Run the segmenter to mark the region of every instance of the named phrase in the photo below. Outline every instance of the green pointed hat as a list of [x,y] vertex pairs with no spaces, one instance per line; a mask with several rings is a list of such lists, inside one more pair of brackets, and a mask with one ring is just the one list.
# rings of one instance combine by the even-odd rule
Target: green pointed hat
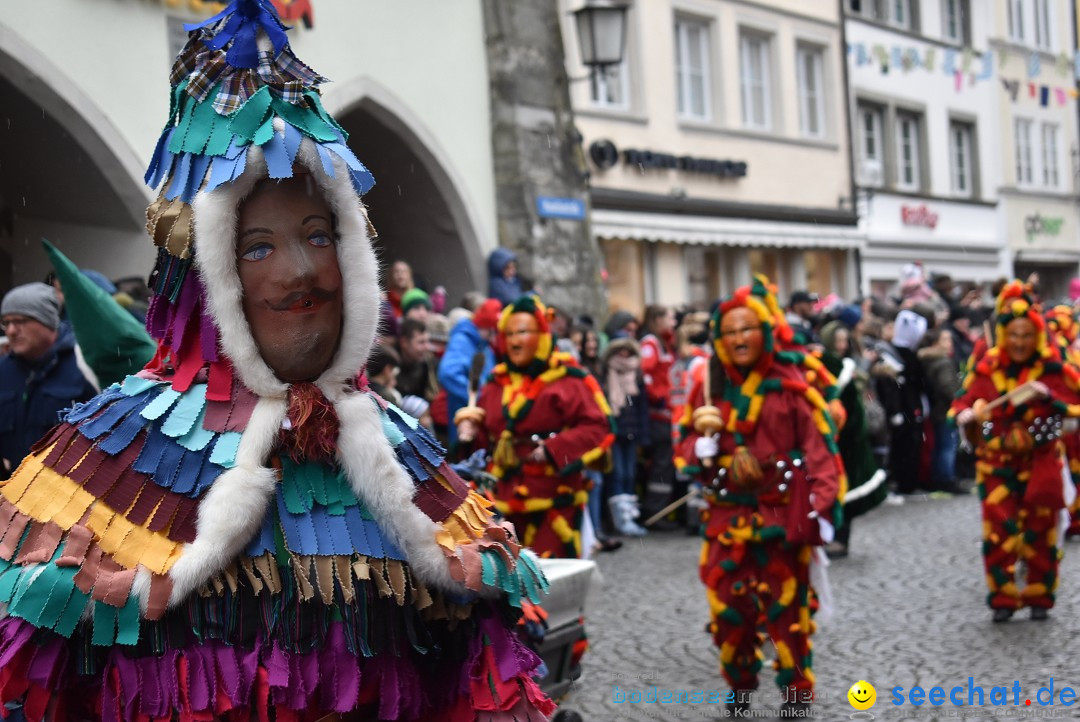
[[156,345],[140,322],[118,303],[104,290],[88,278],[64,255],[46,240],[41,240],[61,284],[70,321],[83,356],[103,387],[122,381],[127,375],[136,373],[155,355]]

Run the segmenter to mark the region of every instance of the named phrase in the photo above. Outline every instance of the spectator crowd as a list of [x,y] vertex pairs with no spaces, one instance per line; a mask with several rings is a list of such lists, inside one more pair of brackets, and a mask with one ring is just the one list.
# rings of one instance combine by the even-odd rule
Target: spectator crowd
[[[784,318],[803,345],[850,384],[861,405],[859,430],[874,452],[873,468],[885,469],[893,501],[918,492],[966,493],[974,473],[973,458],[962,450],[955,426],[946,417],[959,388],[967,360],[985,339],[995,296],[1006,281],[981,287],[954,283],[947,275],[928,275],[917,262],[900,269],[896,296],[844,299],[797,289],[782,297]],[[709,310],[649,305],[640,316],[628,310],[615,310],[603,324],[588,316],[573,318],[557,307],[546,310],[556,346],[597,379],[609,403],[615,426],[609,471],[587,470],[592,486],[588,505],[590,550],[617,550],[620,538],[646,535],[645,520],[687,494],[691,479],[677,466],[678,422],[691,390],[710,358]],[[445,287],[420,288],[407,261],[397,260],[387,269],[381,309],[381,336],[361,380],[430,430],[452,450],[456,444],[455,413],[469,403],[471,366],[482,357],[481,378],[486,378],[496,363],[495,339],[501,310],[531,289],[529,282],[518,275],[516,255],[502,247],[490,255],[488,293],[470,292],[451,308]],[[20,286],[3,299],[3,356],[0,360],[0,444],[5,476],[54,422],[58,411],[91,397],[102,384],[79,350],[82,341],[69,319],[64,287],[51,276],[47,282]],[[80,280],[104,291],[100,296],[79,295],[79,303],[97,303],[111,295],[125,314],[139,319],[145,312],[145,297],[129,286],[123,292],[97,272],[86,269]],[[649,525],[651,529],[698,531],[693,501]],[[829,549],[835,555],[847,554],[847,530],[842,529]]]

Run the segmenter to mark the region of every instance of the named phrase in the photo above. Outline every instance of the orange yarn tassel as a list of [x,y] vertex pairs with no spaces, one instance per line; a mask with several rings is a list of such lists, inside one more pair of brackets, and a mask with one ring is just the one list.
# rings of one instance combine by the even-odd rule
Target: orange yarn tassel
[[292,385],[289,391],[287,417],[291,425],[291,429],[283,429],[281,435],[282,444],[295,462],[301,463],[305,460],[334,462],[340,425],[334,407],[315,384],[307,382]]
[[759,485],[763,477],[763,473],[758,461],[746,446],[738,446],[733,454],[730,468],[733,482],[737,487],[749,491]]

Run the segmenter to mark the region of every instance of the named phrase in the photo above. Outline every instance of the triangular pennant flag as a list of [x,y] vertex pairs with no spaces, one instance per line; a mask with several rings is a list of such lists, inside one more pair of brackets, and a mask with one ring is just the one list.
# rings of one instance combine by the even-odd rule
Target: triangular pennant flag
[[1031,52],[1028,59],[1028,77],[1033,78],[1039,76],[1041,72],[1041,55],[1037,52]]

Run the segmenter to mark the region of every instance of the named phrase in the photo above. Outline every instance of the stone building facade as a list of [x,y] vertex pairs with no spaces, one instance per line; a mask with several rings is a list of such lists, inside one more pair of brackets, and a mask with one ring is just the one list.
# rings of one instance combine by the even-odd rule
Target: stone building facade
[[725,0],[658,0],[630,5],[626,55],[623,64],[591,77],[580,61],[572,12],[583,4],[581,0],[559,0],[572,103],[591,175],[592,232],[603,250],[611,307],[639,312],[646,303],[708,307],[712,300],[747,282],[756,271],[776,279],[783,295],[799,288],[853,294],[858,288],[857,252],[862,243],[856,220],[849,147],[843,33],[839,4],[832,2]]

